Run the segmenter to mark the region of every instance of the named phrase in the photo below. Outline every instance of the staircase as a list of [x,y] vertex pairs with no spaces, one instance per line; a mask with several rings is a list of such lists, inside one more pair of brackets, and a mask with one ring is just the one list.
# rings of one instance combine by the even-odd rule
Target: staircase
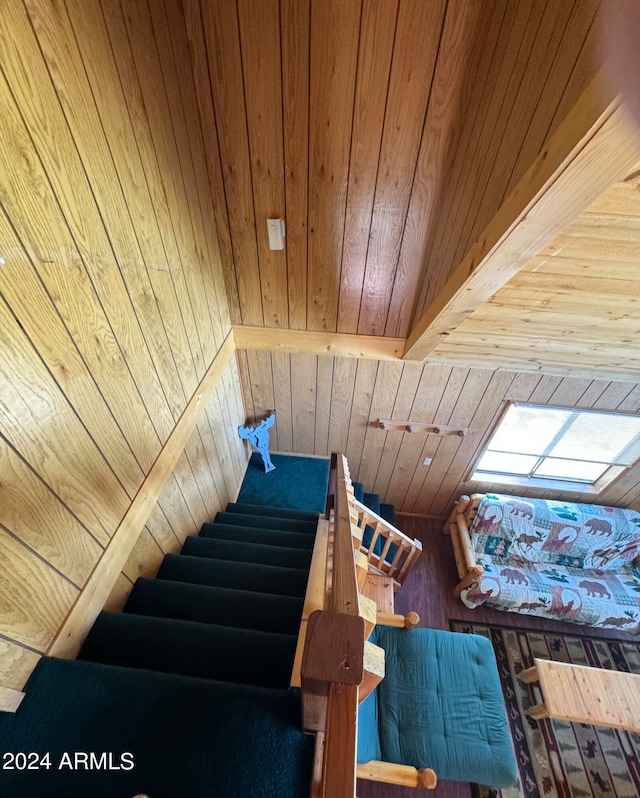
[[356,499],[394,526],[396,526],[396,518],[395,507],[393,504],[381,503],[379,495],[375,493],[365,493],[363,483],[357,482],[353,482],[354,494]]
[[[231,503],[210,523],[204,524],[198,537],[187,537],[180,553],[166,555],[155,579],[138,578],[122,613],[101,612],[75,661],[42,657],[25,688],[26,696],[16,714],[0,713],[0,738],[5,752],[29,754],[24,767],[0,768],[0,797],[5,798],[184,798],[309,798],[315,738],[302,732],[301,692],[289,686],[298,682],[303,638],[298,641],[319,514],[281,506],[292,503],[310,510],[324,506],[329,478],[329,461],[274,455],[279,465],[267,484],[252,457],[240,496],[256,497],[277,505]],[[353,502],[350,528],[365,537],[359,568],[362,574],[372,563],[401,581],[414,553],[411,540],[394,528],[395,512],[356,482],[352,492],[365,503]],[[353,557],[351,536],[346,547]]]
[[396,516],[394,505],[380,502],[379,494],[365,492],[363,484],[358,482],[352,482],[358,526],[364,527],[361,542],[361,549],[366,556],[368,568],[393,578],[397,590],[406,577],[422,549],[420,541],[416,539],[411,539],[395,527]]
[[[296,798],[309,795],[314,740],[301,732],[300,694],[289,687],[318,515],[294,510],[231,503],[195,537],[188,537],[179,555],[167,554],[155,579],[139,578],[122,613],[101,612],[75,662],[43,657],[30,681],[24,702],[17,715],[0,717],[0,739],[12,741],[4,750],[50,753],[50,769],[0,772],[0,794],[5,798],[69,798],[129,798],[141,792],[151,798],[255,797]],[[90,764],[114,765],[105,772],[87,767],[82,755],[79,767],[58,769],[65,752],[94,753]],[[125,770],[122,754],[130,753],[135,767]]]

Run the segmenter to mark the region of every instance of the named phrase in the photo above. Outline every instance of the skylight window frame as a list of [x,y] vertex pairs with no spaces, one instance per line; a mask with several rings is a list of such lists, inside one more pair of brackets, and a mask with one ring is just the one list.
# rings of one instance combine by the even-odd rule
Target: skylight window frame
[[594,458],[589,460],[578,458],[561,457],[549,459],[574,460],[586,463],[601,463],[609,466],[593,483],[575,478],[556,478],[527,475],[518,475],[506,472],[478,471],[478,464],[487,451],[503,451],[501,450],[489,450],[489,446],[504,420],[511,407],[527,407],[543,409],[569,411],[574,415],[569,417],[545,448],[545,452],[541,455],[524,452],[503,452],[509,454],[537,457],[537,461],[531,471],[535,470],[566,433],[581,413],[639,417],[639,413],[613,410],[601,410],[563,405],[548,405],[526,402],[508,401],[505,405],[500,415],[487,434],[465,478],[466,482],[474,482],[485,485],[501,485],[576,493],[596,496],[631,468],[640,462],[640,457],[628,465],[617,465]]

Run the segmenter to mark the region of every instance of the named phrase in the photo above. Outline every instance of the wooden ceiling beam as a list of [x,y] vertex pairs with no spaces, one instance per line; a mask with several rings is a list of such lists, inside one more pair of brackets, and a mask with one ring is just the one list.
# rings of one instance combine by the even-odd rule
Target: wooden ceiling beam
[[638,160],[638,132],[627,116],[620,97],[612,97],[601,71],[584,92],[509,196],[505,200],[480,237],[451,275],[445,286],[413,328],[406,342],[403,360],[424,361],[463,321],[488,300],[532,258],[546,246],[611,185],[625,176]]
[[405,346],[405,338],[399,338],[330,332],[272,328],[242,325],[234,325],[233,332],[236,349],[301,353],[339,357],[384,360],[400,360]]

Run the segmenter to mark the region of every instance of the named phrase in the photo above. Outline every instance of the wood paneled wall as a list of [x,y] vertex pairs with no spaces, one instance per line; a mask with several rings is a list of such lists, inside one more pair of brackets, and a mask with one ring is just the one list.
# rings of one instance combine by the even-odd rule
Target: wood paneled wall
[[[347,453],[352,476],[401,511],[442,517],[460,493],[491,490],[518,494],[521,490],[464,482],[470,468],[507,400],[637,412],[640,408],[640,384],[554,376],[510,371],[385,361],[347,359],[310,355],[247,351],[238,353],[248,413],[259,415],[276,408],[276,423],[272,437],[273,449],[320,455],[337,450]],[[465,438],[383,431],[374,426],[380,417],[469,427]],[[598,502],[640,508],[640,465],[636,465],[599,495]],[[427,456],[433,459],[429,468],[422,465]],[[530,489],[526,494],[543,495]]]
[[[185,1],[199,104],[209,122],[210,177],[214,190],[233,321],[237,324],[407,337],[413,313],[429,303],[539,150],[596,69],[594,18],[599,0],[267,0],[191,0]],[[284,216],[287,226],[287,249],[275,253],[267,247],[266,217]]]
[[[180,3],[103,0],[7,0],[0,5],[0,496],[0,683],[19,688],[39,655],[48,647],[230,329],[212,199],[207,178],[205,146],[190,63],[189,43]],[[120,581],[131,579],[232,496],[240,482],[244,451],[230,431],[244,418],[235,363],[225,373],[137,545]]]
[[445,284],[449,276],[481,234],[504,200],[516,185],[603,62],[600,46],[602,27],[598,14],[600,0],[507,0],[494,4],[484,46],[469,86],[468,102],[445,190],[441,197],[433,228],[434,232],[425,249],[425,281],[418,299],[415,319],[419,318]]
[[231,501],[235,501],[245,472],[249,449],[236,433],[237,428],[246,422],[237,365],[235,356],[225,371],[194,432],[187,443],[184,452],[123,569],[105,608],[116,612],[122,608],[138,576],[154,577],[165,554],[179,551],[187,535],[198,534],[202,524],[210,520]]
[[[233,321],[240,324],[406,337],[424,252],[445,183],[449,159],[455,147],[463,105],[492,13],[483,0],[190,0],[186,3],[199,103],[211,121],[210,177],[222,212],[218,218],[229,279],[227,284]],[[267,248],[266,218],[284,216],[287,228],[286,249],[277,253]]]

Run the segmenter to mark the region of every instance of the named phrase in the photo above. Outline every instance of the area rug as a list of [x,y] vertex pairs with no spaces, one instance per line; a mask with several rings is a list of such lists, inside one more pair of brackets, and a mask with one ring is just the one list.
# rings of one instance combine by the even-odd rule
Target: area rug
[[526,714],[527,708],[541,701],[539,684],[523,685],[516,675],[532,665],[535,657],[589,666],[640,673],[640,644],[549,633],[456,621],[451,621],[452,631],[477,634],[487,637],[494,647],[520,774],[520,787],[498,791],[475,785],[474,798],[610,798],[638,798],[640,794],[640,735],[614,729],[547,719],[535,721]]
[[271,459],[276,469],[266,474],[261,456],[254,452],[249,461],[237,501],[243,503],[279,507],[317,513],[325,512],[325,508],[330,466],[330,459],[292,455],[272,454]]

